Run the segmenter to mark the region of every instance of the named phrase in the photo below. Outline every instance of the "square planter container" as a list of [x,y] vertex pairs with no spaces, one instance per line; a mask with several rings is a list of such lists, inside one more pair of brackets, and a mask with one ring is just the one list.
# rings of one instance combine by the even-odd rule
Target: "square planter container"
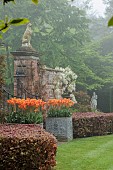
[[51,133],[56,137],[58,141],[69,141],[73,139],[73,132],[72,121],[72,117],[47,117],[46,120],[46,131],[47,131]]

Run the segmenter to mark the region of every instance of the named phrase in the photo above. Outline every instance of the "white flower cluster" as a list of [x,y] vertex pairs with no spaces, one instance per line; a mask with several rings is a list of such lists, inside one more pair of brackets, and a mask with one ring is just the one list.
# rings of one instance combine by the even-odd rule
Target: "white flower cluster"
[[60,81],[62,82],[62,95],[64,92],[68,94],[69,92],[70,95],[70,97],[76,104],[76,100],[73,93],[75,90],[76,85],[75,85],[77,77],[77,75],[68,67],[65,68],[65,69],[61,67],[56,67],[55,70],[61,71],[59,74]]
[[63,86],[63,91],[67,90],[67,92],[72,93],[74,90],[75,92],[75,84],[77,77],[77,75],[68,67],[65,68],[65,69],[61,67],[56,67],[55,70],[57,70],[61,71],[60,76],[62,77],[62,81],[64,88]]

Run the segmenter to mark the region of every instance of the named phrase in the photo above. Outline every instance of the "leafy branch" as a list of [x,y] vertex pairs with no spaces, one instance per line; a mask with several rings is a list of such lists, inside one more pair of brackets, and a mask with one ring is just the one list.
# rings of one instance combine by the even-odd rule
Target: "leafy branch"
[[[7,3],[11,2],[15,3],[15,0],[3,0],[3,5],[5,5]],[[38,0],[33,0],[31,1],[35,4],[38,4]]]
[[[7,16],[6,15],[4,20],[0,20],[0,32],[4,33],[7,32],[11,25],[12,26],[13,25],[14,26],[18,26],[29,23],[30,22],[29,19],[25,18],[18,18],[9,20]],[[15,0],[3,0],[3,5],[4,7],[7,3],[12,2],[15,4]],[[31,1],[35,4],[38,4],[38,0],[33,0]],[[0,33],[0,38],[2,38],[2,36]]]
[[29,19],[25,18],[20,18],[8,20],[8,19],[7,15],[4,22],[4,20],[0,20],[0,31],[2,31],[4,33],[8,30],[11,25],[15,26],[19,26],[25,24],[29,22]]
[[111,27],[109,26],[113,26],[113,15],[108,22],[108,26]]

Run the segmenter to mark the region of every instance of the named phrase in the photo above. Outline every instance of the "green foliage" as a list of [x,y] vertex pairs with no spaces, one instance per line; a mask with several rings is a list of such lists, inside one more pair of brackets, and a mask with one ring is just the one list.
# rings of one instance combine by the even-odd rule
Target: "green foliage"
[[[3,5],[4,5],[9,2],[14,2],[15,4],[15,0],[3,0]],[[35,4],[38,4],[38,0],[33,0],[31,1]]]
[[5,117],[7,118],[5,118],[7,123],[13,123],[28,124],[39,124],[43,122],[43,117],[41,112],[36,113],[34,112],[29,113],[31,112],[27,113],[17,112],[12,112],[10,113]]
[[56,138],[51,134],[50,134],[44,130],[44,129],[37,125],[30,125],[14,124],[16,125],[1,124],[0,127],[0,168],[1,170],[6,169],[14,170],[14,169],[18,170],[22,169],[24,170],[31,169],[35,169],[39,170],[43,169],[49,170],[53,168],[56,164],[55,155],[56,157],[57,143]]
[[33,0],[31,1],[35,4],[38,4],[38,0]]
[[4,75],[3,72],[4,74],[5,65],[5,61],[4,63],[5,59],[5,56],[1,55],[0,56],[0,65],[1,63],[0,68],[0,86],[2,86],[4,82]]
[[0,31],[3,31],[1,32],[6,33],[10,27],[11,25],[15,26],[19,26],[27,23],[30,21],[26,18],[24,18],[12,19],[8,21],[8,17],[7,20],[7,21],[0,20]]
[[6,86],[10,88],[11,91],[10,91],[13,95],[13,90],[12,92],[13,86],[13,72],[14,74],[13,67],[13,61],[14,59],[12,55],[10,55],[10,50],[11,50],[9,46],[3,43],[5,42],[1,41],[0,46],[0,51],[1,57],[0,57],[1,59],[3,55],[4,57],[4,63],[2,67],[2,62],[0,62],[0,68],[2,69],[3,66],[2,74],[1,75],[3,78]]
[[[4,63],[5,59],[5,56],[1,55],[0,56],[0,107],[3,107],[1,106],[2,94],[3,96],[2,91],[2,87],[4,83],[4,75],[5,65],[5,61]],[[1,113],[1,108],[0,111]]]
[[69,107],[68,109],[64,107],[60,109],[56,109],[50,108],[48,114],[47,112],[48,117],[69,117],[73,114],[71,113]]
[[[8,21],[8,17],[6,16],[4,20],[0,20],[0,31],[3,31],[1,32],[6,33],[9,29],[11,25],[15,26],[19,26],[27,23],[30,21],[26,18],[19,18],[13,19]],[[15,0],[3,0],[3,4],[5,7],[5,4],[11,2],[15,3]],[[38,4],[38,0],[33,0],[31,1],[35,4]],[[0,38],[2,38],[2,36],[0,33]]]
[[[78,79],[77,85],[80,90],[79,86],[81,86],[80,82],[81,83],[82,81],[85,85],[86,83],[86,88],[89,90],[102,88],[104,86],[108,86],[113,83],[112,79],[113,73],[112,66],[113,68],[113,62],[112,57],[113,59],[112,50],[112,37],[110,42],[109,43],[109,39],[106,38],[106,39],[100,42],[95,42],[85,47],[81,54],[83,57],[83,61],[86,66],[87,66],[87,70],[85,70],[85,75],[84,73],[82,74],[83,69],[82,71],[81,69],[81,75],[78,75]],[[110,52],[110,53],[108,52],[109,50]],[[111,38],[111,35],[110,36]],[[86,72],[87,71],[89,72]],[[87,73],[89,74],[86,74]],[[82,85],[83,87],[83,84]]]
[[85,92],[81,91],[77,92],[74,93],[74,94],[77,101],[77,103],[72,107],[76,109],[76,112],[90,112],[91,111],[90,100],[90,96],[87,96],[89,95]]
[[9,27],[7,22],[2,20],[0,20],[0,31],[6,32],[3,30],[7,30],[8,28]]
[[108,27],[113,26],[113,18],[112,16],[108,22],[108,26],[110,26]]
[[111,18],[113,9],[113,0],[104,0],[104,2],[106,5],[106,19],[110,20],[109,19]]
[[9,24],[12,25],[17,26],[25,24],[29,22],[30,21],[26,18],[19,18],[17,19],[13,19],[9,21]]
[[3,5],[5,5],[7,3],[11,2],[15,3],[15,0],[3,0]]
[[[23,16],[23,10],[25,18],[29,18],[32,23],[33,34],[31,40],[32,46],[44,57],[40,57],[41,62],[49,67],[55,68],[53,67],[59,66],[64,68],[70,65],[70,68],[78,75],[77,84],[77,90],[85,90],[83,91],[89,90],[98,89],[111,81],[112,81],[112,66],[109,66],[108,56],[104,57],[103,54],[98,53],[105,49],[96,42],[96,44],[92,44],[90,40],[89,24],[91,21],[87,17],[85,10],[78,9],[77,7],[69,5],[67,1],[63,0],[59,1],[61,2],[48,0],[47,2],[43,0],[41,2],[38,6],[34,5],[31,5],[31,1],[24,0],[26,1],[19,0],[21,1],[17,1],[15,6],[8,5],[7,10],[8,16],[16,18],[20,17],[21,19]],[[3,35],[5,42],[9,44],[12,51],[18,49],[21,45],[21,39],[23,34],[25,30],[24,26],[20,27],[16,27],[12,28],[7,32]],[[98,32],[98,38],[104,35],[103,31],[105,23],[104,19],[95,20],[96,25],[95,28],[99,27],[97,32],[96,28],[96,33]],[[92,25],[92,29],[94,29],[94,25]],[[109,47],[113,46],[111,44]]]
[[[93,43],[89,45],[89,47],[85,49],[83,54],[85,59],[84,61],[85,63],[92,72],[94,76],[93,75],[93,79],[90,77],[85,79],[84,82],[90,85],[88,87],[90,91],[92,87],[92,89],[97,89],[105,87],[106,89],[110,87],[113,83],[112,79],[113,75],[113,47],[113,42],[112,35],[113,37],[112,28],[108,28],[106,23],[108,22],[109,18],[111,18],[111,14],[113,10],[113,0],[105,0],[106,6],[106,11],[104,19],[103,17],[95,18],[97,17],[90,18],[92,19],[91,26],[90,28],[93,40]],[[112,24],[112,18],[109,23],[110,24]]]
[[[81,10],[73,6],[69,5],[69,3],[64,0],[57,2],[48,0],[48,2],[42,0],[38,6],[34,6],[30,3],[25,1],[19,0],[21,1],[16,2],[15,9],[13,6],[9,6],[7,9],[10,16],[15,18],[19,16],[22,17],[24,10],[24,16],[32,21],[33,36],[32,37],[32,46],[38,51],[44,55],[40,58],[42,63],[46,64],[49,67],[53,68],[57,66],[63,67],[67,67],[69,65],[72,70],[77,73],[78,77],[77,82],[77,88],[84,89],[88,89],[88,88],[92,89],[98,86],[100,82],[95,74],[87,65],[84,60],[84,46],[90,39],[88,29],[89,31],[89,19],[87,18],[85,10]],[[24,27],[19,28],[15,28],[9,30],[4,36],[5,41],[9,43],[12,49],[12,50],[16,50],[21,44],[20,40],[25,29]],[[16,39],[14,38],[16,33]],[[88,83],[86,82],[89,78]],[[11,12],[14,11],[14,13]]]

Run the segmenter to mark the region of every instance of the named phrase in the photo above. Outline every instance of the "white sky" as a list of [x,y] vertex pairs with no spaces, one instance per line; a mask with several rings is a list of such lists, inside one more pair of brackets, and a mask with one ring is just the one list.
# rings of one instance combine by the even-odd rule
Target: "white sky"
[[92,0],[92,3],[91,3],[93,6],[93,10],[98,14],[96,15],[104,16],[105,9],[105,5],[104,5],[102,0]]
[[[89,6],[91,6],[90,14],[91,13],[95,13],[95,15],[100,16],[104,16],[105,9],[105,5],[104,5],[102,0],[91,0],[91,3],[90,1]],[[73,3],[77,6],[81,6],[83,2],[88,1],[86,0],[81,0],[77,1],[79,0],[74,0]]]

